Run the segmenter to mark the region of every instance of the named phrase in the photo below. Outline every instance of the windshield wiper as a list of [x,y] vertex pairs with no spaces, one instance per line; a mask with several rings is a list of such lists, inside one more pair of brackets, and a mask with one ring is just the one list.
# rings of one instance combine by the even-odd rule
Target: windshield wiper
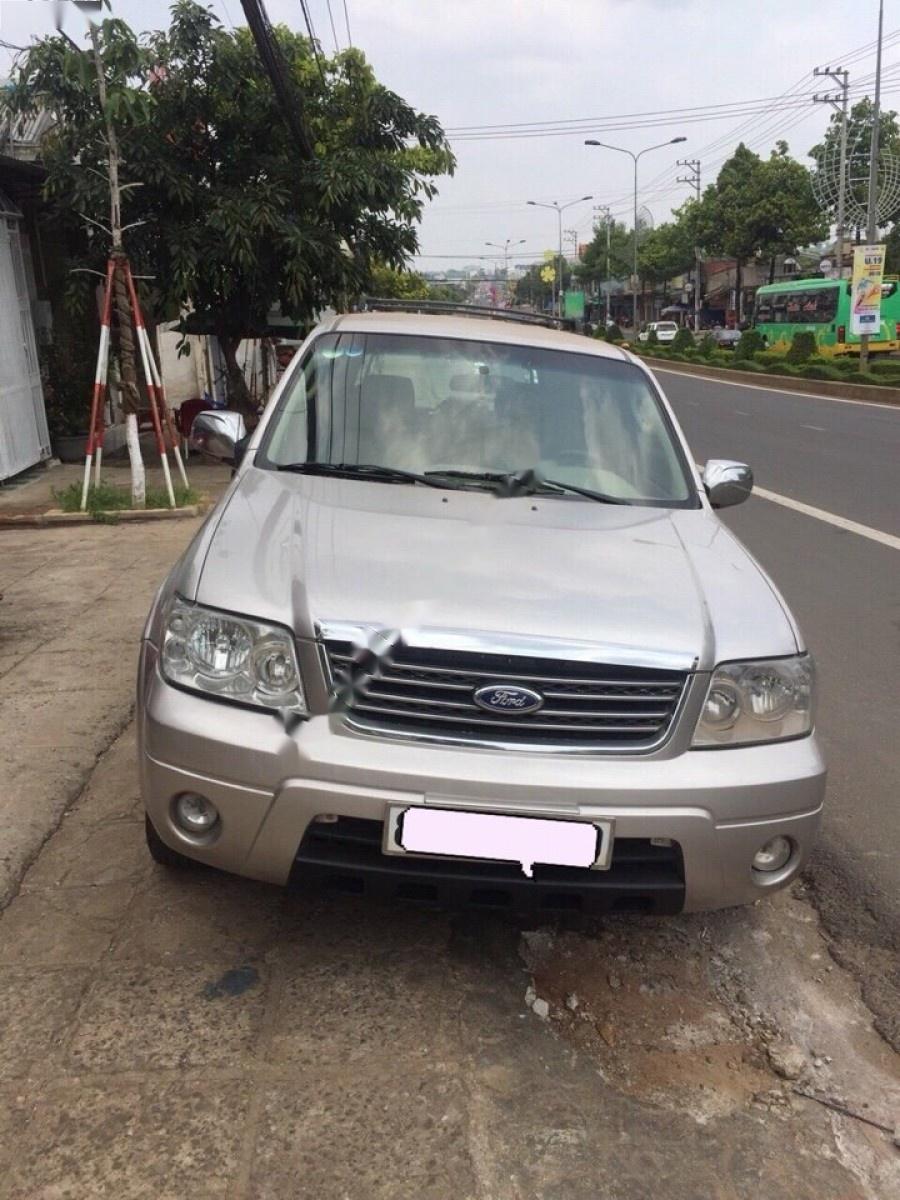
[[540,477],[535,480],[536,485],[535,492],[545,487],[548,491],[552,489],[571,492],[602,503],[626,505],[630,504],[628,500],[617,497],[591,489],[584,488],[570,483]]
[[598,502],[610,504],[628,504],[627,500],[594,490],[565,482],[547,478],[533,468],[524,468],[501,477],[502,483],[497,495],[509,497],[537,494],[542,491],[548,494],[563,492],[571,492]]
[[377,464],[332,463],[322,462],[298,462],[278,465],[278,470],[315,475],[334,475],[349,478],[367,478],[386,482],[419,483],[433,487],[443,487],[438,480],[425,475]]
[[496,489],[497,485],[507,486],[510,477],[509,473],[494,471],[477,471],[451,468],[430,470],[424,473],[430,478],[439,477],[477,483],[487,483]]

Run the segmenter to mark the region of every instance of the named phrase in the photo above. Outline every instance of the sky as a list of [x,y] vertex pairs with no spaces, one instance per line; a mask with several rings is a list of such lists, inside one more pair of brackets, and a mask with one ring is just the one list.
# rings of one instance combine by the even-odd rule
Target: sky
[[[440,180],[440,195],[427,207],[420,231],[419,269],[437,270],[479,262],[489,268],[497,253],[484,243],[520,242],[511,261],[525,265],[557,246],[557,214],[526,201],[567,203],[589,194],[593,199],[572,205],[563,216],[564,230],[575,230],[581,243],[590,240],[597,205],[610,205],[614,215],[630,223],[634,168],[627,154],[583,145],[587,136],[636,152],[679,135],[688,140],[650,151],[639,160],[639,199],[658,224],[693,193],[676,179],[678,157],[700,159],[703,183],[709,182],[740,139],[764,155],[783,136],[798,159],[819,139],[832,109],[808,98],[830,82],[811,78],[812,68],[848,61],[851,88],[858,96],[871,93],[879,0],[637,0],[345,0],[353,44],[365,52],[380,80],[418,109],[437,116],[445,128],[580,121],[584,126],[560,136],[469,139],[450,135],[458,163],[454,177]],[[0,38],[19,46],[53,30],[54,0],[0,0]],[[900,107],[900,0],[885,0],[885,107]],[[339,46],[348,44],[344,0],[307,0],[315,30],[326,54],[334,49],[329,3]],[[169,13],[166,0],[113,0],[113,12],[139,30],[164,27]],[[271,20],[304,30],[301,0],[264,0]],[[240,0],[209,0],[225,27],[244,21]],[[650,113],[640,128],[609,129],[634,113]],[[69,4],[65,28],[76,37],[84,19]],[[8,72],[12,52],[0,48],[0,76]],[[719,104],[719,120],[694,111]],[[754,101],[741,116],[733,106]],[[792,101],[777,100],[794,88]]]

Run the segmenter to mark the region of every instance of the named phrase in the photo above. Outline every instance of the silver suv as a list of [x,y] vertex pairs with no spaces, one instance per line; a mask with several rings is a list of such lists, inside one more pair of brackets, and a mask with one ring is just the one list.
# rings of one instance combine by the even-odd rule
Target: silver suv
[[325,885],[351,891],[519,908],[676,912],[747,903],[789,882],[802,867],[819,825],[826,773],[813,731],[814,671],[800,633],[776,587],[713,511],[745,499],[753,485],[749,467],[717,459],[699,471],[654,376],[629,352],[534,322],[379,310],[330,319],[302,345],[249,439],[234,413],[200,414],[193,444],[238,464],[232,484],[157,594],[142,639],[139,685],[139,756],[150,851],[169,866],[195,860],[257,879]]

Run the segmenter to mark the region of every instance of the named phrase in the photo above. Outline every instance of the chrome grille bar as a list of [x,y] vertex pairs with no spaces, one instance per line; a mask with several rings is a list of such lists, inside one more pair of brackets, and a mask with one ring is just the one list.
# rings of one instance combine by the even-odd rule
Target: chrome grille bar
[[[425,736],[458,742],[490,743],[540,749],[558,745],[564,749],[647,751],[659,745],[669,733],[687,683],[688,673],[659,668],[593,663],[587,660],[563,661],[459,649],[434,649],[400,644],[381,660],[371,676],[361,672],[350,700],[346,717],[355,725],[375,733]],[[486,710],[474,703],[474,691],[493,684],[526,685],[541,694],[545,705],[529,714]],[[325,644],[334,687],[347,680],[355,662],[352,644],[328,639]]]

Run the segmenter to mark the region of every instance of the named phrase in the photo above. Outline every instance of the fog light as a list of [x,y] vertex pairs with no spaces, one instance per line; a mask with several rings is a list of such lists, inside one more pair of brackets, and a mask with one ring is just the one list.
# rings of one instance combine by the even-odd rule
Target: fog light
[[206,833],[215,826],[219,818],[218,810],[212,803],[202,796],[192,793],[184,793],[178,797],[175,803],[175,815],[178,822],[185,832],[196,835]]
[[792,852],[792,843],[788,838],[781,836],[776,836],[764,844],[755,854],[753,860],[753,868],[761,872],[772,872],[780,870],[790,859]]

